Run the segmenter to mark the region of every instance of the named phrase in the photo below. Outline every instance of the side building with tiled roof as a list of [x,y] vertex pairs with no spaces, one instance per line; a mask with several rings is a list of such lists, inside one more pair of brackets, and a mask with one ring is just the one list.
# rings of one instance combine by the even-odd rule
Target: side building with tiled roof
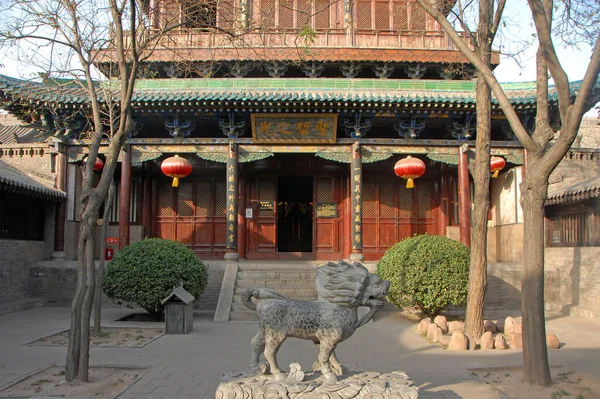
[[0,259],[0,314],[42,305],[46,299],[41,297],[30,286],[30,275],[39,261],[50,259],[54,248],[57,205],[66,200],[66,193],[55,188],[55,171],[52,166],[52,148],[44,141],[46,136],[43,130],[38,130],[29,125],[25,125],[12,116],[0,115],[0,132],[9,136],[0,146],[0,244],[2,248]]

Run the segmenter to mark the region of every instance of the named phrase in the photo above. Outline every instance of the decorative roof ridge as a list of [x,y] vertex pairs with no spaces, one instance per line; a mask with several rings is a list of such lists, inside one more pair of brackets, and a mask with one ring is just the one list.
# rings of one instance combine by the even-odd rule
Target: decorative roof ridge
[[553,205],[562,204],[562,203],[579,201],[588,199],[600,197],[600,185],[595,185],[597,186],[580,189],[581,190],[568,191],[568,188],[561,192],[553,195],[549,195],[545,201],[545,205]]

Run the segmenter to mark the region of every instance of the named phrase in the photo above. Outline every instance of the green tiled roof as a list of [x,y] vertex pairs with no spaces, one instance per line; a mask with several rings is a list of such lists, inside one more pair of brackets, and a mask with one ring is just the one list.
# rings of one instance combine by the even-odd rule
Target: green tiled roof
[[[136,103],[208,101],[313,101],[322,102],[343,101],[375,103],[442,103],[475,104],[475,81],[419,80],[348,79],[324,78],[313,79],[305,78],[208,78],[206,79],[171,79],[137,80],[133,100]],[[88,102],[86,90],[81,86],[69,85],[53,85],[16,79],[0,75],[0,92],[20,97],[25,101],[50,102],[69,104],[82,104]],[[536,100],[535,82],[502,83],[504,89],[514,105],[527,104],[534,104]],[[575,96],[581,82],[572,82],[571,91]],[[554,101],[558,98],[555,89],[550,87],[550,101]],[[600,88],[600,79],[597,86]]]

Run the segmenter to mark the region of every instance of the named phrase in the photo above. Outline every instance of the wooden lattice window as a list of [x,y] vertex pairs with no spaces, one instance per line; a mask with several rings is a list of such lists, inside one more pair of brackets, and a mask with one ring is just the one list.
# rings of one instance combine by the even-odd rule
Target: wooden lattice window
[[[273,179],[259,179],[258,198],[258,202],[270,202],[274,201],[275,197],[275,189],[276,191],[275,182]],[[259,217],[269,217],[273,216],[273,209],[259,209]]]
[[363,217],[367,218],[372,217],[377,217],[377,206],[376,202],[377,198],[376,193],[377,188],[377,184],[373,183],[363,183],[363,199],[362,203],[363,209]]
[[6,239],[29,240],[43,240],[45,219],[43,202],[40,200],[4,192],[0,192],[0,239]]
[[597,199],[595,205],[592,200],[568,206],[563,205],[550,207],[547,211],[546,236],[547,245],[556,247],[567,246],[596,246],[600,245],[600,203]]
[[[130,181],[130,199],[129,203],[130,209],[130,223],[138,223],[141,219],[141,203],[142,199],[141,192],[141,184],[136,177]],[[119,223],[120,195],[120,181],[116,181],[115,188],[114,197],[111,208],[108,215],[108,223]],[[104,211],[104,204],[100,210],[100,215],[102,215]]]
[[310,27],[317,30],[330,29],[341,26],[341,21],[338,19],[341,14],[340,8],[342,4],[340,0],[259,0],[255,6],[255,13],[261,28],[277,28],[298,30],[304,27]]
[[182,23],[181,16],[182,18],[182,7],[180,2],[175,0],[162,0],[159,4],[159,25],[163,28],[167,28],[177,26]]
[[180,27],[200,29],[213,27],[217,25],[217,18],[219,21],[219,26],[223,28],[231,28],[235,20],[235,3],[231,0],[162,0],[159,4],[159,26],[163,28],[174,27]]
[[391,31],[405,31],[420,32],[428,30],[432,30],[435,25],[433,20],[415,0],[358,0],[356,3],[355,15],[356,27],[360,30]]
[[217,2],[217,23],[220,28],[227,29],[232,29],[235,25],[236,19],[236,15],[235,2],[232,0],[222,0]]

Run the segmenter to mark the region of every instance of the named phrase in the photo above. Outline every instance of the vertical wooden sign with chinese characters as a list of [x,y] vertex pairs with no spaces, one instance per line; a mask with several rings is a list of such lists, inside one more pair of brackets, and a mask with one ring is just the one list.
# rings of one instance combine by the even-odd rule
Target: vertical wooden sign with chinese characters
[[362,253],[362,173],[362,163],[360,151],[360,143],[356,142],[352,147],[351,174],[352,204],[352,252],[358,254]]
[[237,252],[238,243],[237,242],[237,227],[238,211],[237,207],[238,181],[237,144],[232,142],[229,145],[228,157],[226,165],[227,170],[226,174],[227,184],[227,200],[226,204],[227,208],[227,222],[226,226],[227,230],[227,252]]

